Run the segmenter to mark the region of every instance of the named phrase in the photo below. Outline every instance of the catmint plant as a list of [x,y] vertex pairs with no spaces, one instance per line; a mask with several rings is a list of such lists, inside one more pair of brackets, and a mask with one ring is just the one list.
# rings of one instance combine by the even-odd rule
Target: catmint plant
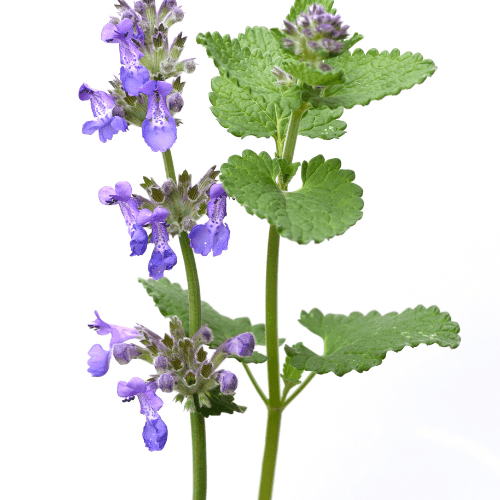
[[[123,140],[123,133],[141,133],[145,149],[162,154],[166,177],[158,182],[146,176],[139,192],[127,181],[117,179],[115,186],[103,186],[95,197],[104,205],[119,205],[128,232],[131,256],[141,258],[152,244],[147,269],[150,280],[139,280],[169,323],[169,334],[158,335],[144,326],[124,327],[104,322],[99,315],[88,326],[110,342],[106,349],[97,343],[89,349],[88,371],[94,378],[106,375],[113,358],[120,366],[138,360],[149,365],[149,379],[136,377],[117,383],[117,394],[126,404],[136,400],[146,420],[141,435],[147,450],[168,452],[168,423],[159,413],[168,398],[183,405],[191,419],[193,445],[193,500],[205,500],[207,493],[205,419],[227,413],[244,413],[245,408],[234,401],[239,400],[237,375],[222,365],[227,357],[238,359],[268,411],[259,500],[270,500],[272,496],[282,414],[316,376],[331,373],[340,377],[351,371],[365,372],[382,363],[387,353],[422,344],[456,348],[460,341],[458,325],[435,306],[409,308],[400,313],[339,314],[315,309],[300,314],[299,324],[324,340],[324,351],[318,354],[303,343],[282,346],[278,338],[278,263],[280,238],[287,238],[299,244],[320,243],[343,234],[362,218],[362,190],[354,181],[354,171],[341,168],[341,160],[312,154],[305,158],[293,158],[298,136],[327,140],[337,139],[346,133],[346,122],[339,120],[345,110],[399,93],[430,77],[436,70],[434,63],[418,54],[352,49],[363,38],[341,19],[331,0],[296,0],[277,28],[252,27],[234,38],[214,32],[199,34],[196,41],[203,46],[221,74],[212,80],[211,109],[218,123],[235,137],[273,138],[276,154],[246,150],[232,155],[219,167],[204,165],[205,173],[196,184],[187,169],[176,177],[172,154],[177,140],[188,132],[178,117],[183,108],[184,74],[193,73],[197,64],[208,64],[208,60],[181,59],[187,37],[180,32],[171,33],[184,18],[184,9],[174,0],[142,0],[131,5],[119,0],[116,14],[102,26],[101,41],[117,48],[115,76],[106,92],[81,84],[78,98],[90,101],[94,119],[84,123],[82,133],[90,135],[98,130],[100,141]],[[224,293],[225,289],[212,283],[202,303],[195,258],[216,258],[219,267],[230,250],[230,230],[224,218],[234,202],[269,223],[267,266],[265,270],[265,324],[252,324],[248,318],[231,319],[209,307],[210,295]],[[185,268],[188,285],[187,291],[168,279],[169,271],[178,264]],[[268,378],[267,393],[257,382],[250,365],[265,364]],[[292,192],[287,188],[294,177],[299,176],[303,186]],[[178,238],[181,251],[178,257],[172,247]],[[234,238],[242,228],[232,228]],[[119,252],[123,243],[115,242]]]

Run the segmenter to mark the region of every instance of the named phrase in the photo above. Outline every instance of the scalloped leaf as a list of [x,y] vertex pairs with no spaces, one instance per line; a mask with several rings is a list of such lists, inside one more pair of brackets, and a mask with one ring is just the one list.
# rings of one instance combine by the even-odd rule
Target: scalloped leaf
[[294,192],[284,192],[275,183],[278,160],[272,158],[265,152],[258,154],[246,149],[241,156],[231,156],[226,163],[222,165],[220,178],[228,195],[235,198],[250,213],[267,220],[270,224],[275,225],[282,236],[302,244],[306,244],[313,240],[317,243],[343,233],[361,218],[363,203],[361,199],[362,189],[352,182],[355,176],[351,170],[340,170],[341,162],[337,159],[326,160],[320,154],[308,163],[315,165],[302,188]]
[[223,37],[217,32],[198,35],[197,40],[204,47],[218,69],[221,76],[213,79],[210,100],[213,106],[212,111],[222,126],[238,137],[253,135],[257,137],[274,137],[277,141],[280,136],[284,136],[291,112],[302,104],[301,92],[298,86],[294,85],[288,89],[283,89],[276,84],[276,78],[270,73],[275,65],[282,66],[282,55],[278,44],[267,28],[262,27],[246,28],[245,34],[240,34],[238,39],[232,39],[227,35]]
[[311,108],[306,111],[301,120],[299,128],[299,135],[306,136],[312,138],[320,138],[326,140],[336,139],[345,134],[347,125],[344,121],[338,120],[343,114],[343,108],[330,109],[324,106],[322,109]]
[[388,351],[400,352],[406,346],[415,347],[420,344],[437,344],[443,347],[457,348],[460,342],[459,325],[452,321],[448,313],[442,312],[435,305],[428,308],[420,305],[413,309],[409,308],[399,314],[394,312],[382,316],[377,310],[364,315],[356,311],[348,316],[333,314],[323,315],[317,308],[308,313],[302,310],[300,323],[324,340],[324,355],[318,355],[300,343],[291,347],[285,346],[286,353],[290,358],[290,363],[295,369],[310,371],[320,374],[332,372],[340,377],[353,370],[363,372],[382,363]]
[[347,78],[347,82],[327,86],[324,92],[324,97],[319,97],[313,92],[304,92],[302,97],[316,107],[325,107],[336,108],[340,106],[349,109],[356,105],[367,105],[373,100],[379,100],[387,96],[399,94],[402,90],[411,88],[415,85],[421,83],[437,69],[432,60],[426,59],[419,53],[414,54],[407,52],[401,55],[399,50],[395,49],[390,52],[384,51],[380,53],[375,49],[370,50],[365,54],[362,49],[357,49],[351,54],[347,52],[335,58],[325,61],[339,71],[343,71]]
[[[189,302],[188,291],[183,289],[179,284],[172,283],[165,277],[156,281],[151,279],[147,280],[139,279],[139,281],[153,299],[163,316],[170,318],[177,316],[182,322],[184,330],[189,331]],[[232,319],[222,315],[216,311],[207,303],[202,300],[202,323],[207,323],[214,336],[214,341],[210,344],[210,348],[216,348],[226,340],[244,332],[253,332],[257,345],[265,345],[265,324],[252,325],[247,317]],[[251,357],[243,357],[231,356],[245,363],[262,363],[267,361],[267,357],[255,351]]]

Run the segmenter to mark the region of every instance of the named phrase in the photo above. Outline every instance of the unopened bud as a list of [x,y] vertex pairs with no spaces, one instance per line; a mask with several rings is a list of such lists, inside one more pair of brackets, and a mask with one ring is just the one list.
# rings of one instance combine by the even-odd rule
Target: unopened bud
[[158,380],[158,385],[161,391],[169,393],[172,392],[174,388],[175,384],[175,378],[172,373],[168,372],[161,375]]
[[179,93],[174,93],[169,96],[168,101],[168,106],[171,113],[177,113],[181,111],[184,104],[184,102],[181,94]]

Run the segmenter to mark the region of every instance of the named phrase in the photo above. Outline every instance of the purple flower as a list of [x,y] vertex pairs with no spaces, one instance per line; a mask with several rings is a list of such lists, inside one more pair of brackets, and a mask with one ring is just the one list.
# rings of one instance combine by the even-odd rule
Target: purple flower
[[97,130],[99,130],[99,139],[104,143],[120,131],[126,131],[128,128],[127,122],[121,116],[113,116],[112,112],[114,105],[114,98],[108,94],[102,91],[98,91],[91,88],[83,83],[79,90],[79,96],[80,100],[90,100],[93,114],[96,119],[84,123],[82,130],[83,134],[91,135]]
[[252,356],[255,346],[255,340],[254,335],[250,332],[245,332],[227,340],[218,347],[213,354],[210,361],[214,368],[217,368],[228,356],[233,355],[244,357]]
[[244,357],[252,355],[255,347],[255,340],[254,336],[251,332],[247,332],[238,335],[226,341],[223,345],[226,353]]
[[227,225],[222,222],[226,214],[226,202],[227,194],[220,183],[213,185],[210,190],[210,201],[207,207],[207,213],[209,217],[209,221],[202,225],[196,225],[189,233],[190,244],[194,251],[205,256],[209,254],[213,249],[213,256],[217,256],[228,248],[228,242],[230,235],[230,231]]
[[166,425],[159,416],[158,411],[162,406],[163,402],[155,393],[158,387],[155,381],[147,383],[138,377],[134,377],[128,382],[119,381],[117,391],[119,397],[128,399],[137,396],[140,404],[140,411],[146,418],[146,423],[143,430],[143,437],[146,447],[151,451],[159,451],[163,449],[166,443],[168,435],[168,430]]
[[126,181],[117,182],[114,189],[108,186],[101,188],[98,195],[101,203],[105,205],[109,205],[118,204],[124,217],[128,232],[131,238],[130,247],[132,251],[131,256],[140,255],[144,254],[148,243],[148,237],[146,232],[136,221],[139,211],[139,203],[136,199],[132,197],[132,186]]
[[109,368],[110,361],[113,348],[116,344],[120,344],[128,340],[135,338],[140,334],[134,329],[109,324],[101,320],[96,310],[96,319],[87,326],[93,329],[100,335],[106,335],[111,334],[110,347],[109,351],[105,351],[99,344],[92,346],[88,353],[90,358],[87,362],[89,366],[88,371],[93,377],[100,377],[106,374]]
[[215,373],[215,379],[219,384],[221,393],[226,394],[234,394],[236,390],[238,385],[238,381],[236,375],[229,371],[225,370],[221,370]]
[[129,19],[124,19],[116,25],[111,22],[105,25],[101,34],[101,39],[108,43],[119,43],[120,59],[122,66],[120,70],[120,79],[124,89],[130,96],[137,96],[141,87],[149,80],[149,71],[138,62],[144,55],[138,48],[132,40],[132,38],[140,38],[145,34],[141,31],[134,35],[133,22]]
[[145,141],[151,148],[154,153],[160,151],[164,152],[171,148],[177,138],[177,134],[175,120],[171,115],[166,102],[166,97],[171,93],[173,86],[169,83],[159,81],[151,80],[142,87],[140,91],[148,96],[148,108],[146,118],[143,122],[142,127],[142,134]]
[[169,211],[161,207],[157,207],[152,214],[147,208],[140,211],[137,217],[137,223],[143,226],[147,224],[151,224],[152,232],[151,240],[154,245],[154,249],[148,267],[150,277],[156,280],[162,278],[165,270],[169,270],[173,268],[177,262],[177,257],[168,244],[168,236],[166,220]]

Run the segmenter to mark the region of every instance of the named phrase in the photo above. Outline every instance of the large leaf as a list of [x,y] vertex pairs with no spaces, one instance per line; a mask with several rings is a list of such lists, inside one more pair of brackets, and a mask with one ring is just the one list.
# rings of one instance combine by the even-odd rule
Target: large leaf
[[348,52],[327,61],[336,71],[343,71],[346,77],[346,82],[326,87],[324,93],[324,97],[318,97],[312,93],[305,92],[302,97],[316,107],[327,106],[331,108],[337,108],[341,106],[349,109],[356,105],[367,105],[373,100],[379,100],[387,96],[399,94],[402,90],[411,88],[433,74],[437,68],[431,60],[425,59],[418,53],[414,54],[407,52],[401,55],[399,50],[395,49],[391,52],[384,51],[380,53],[375,49],[369,50],[366,54],[360,49],[356,49],[352,54]]
[[226,164],[222,164],[220,178],[229,196],[234,197],[251,214],[267,219],[269,223],[276,226],[279,233],[283,236],[304,245],[312,240],[317,243],[343,233],[361,218],[363,203],[361,199],[362,189],[351,181],[355,178],[353,171],[340,169],[341,164],[339,159],[326,160],[321,155],[314,158],[307,169],[308,175],[302,188],[294,192],[283,192],[275,183],[276,174],[279,170],[278,159],[272,159],[265,151],[259,155],[246,149],[241,156],[231,156]]
[[374,310],[366,315],[356,312],[348,316],[333,314],[323,315],[317,308],[308,313],[302,310],[300,323],[324,340],[324,354],[318,355],[299,342],[291,348],[285,345],[285,349],[290,359],[290,364],[297,369],[311,371],[319,374],[333,372],[340,377],[353,370],[360,372],[366,371],[375,366],[380,365],[385,358],[388,351],[400,351],[407,346],[415,347],[420,344],[437,344],[443,347],[457,348],[460,342],[459,325],[452,321],[448,313],[442,312],[435,306],[427,308],[421,305],[413,309],[407,309],[399,314],[392,312],[383,316]]
[[[166,277],[156,281],[151,279],[147,280],[139,279],[163,315],[170,318],[176,315],[181,321],[185,330],[189,331],[189,305],[188,290],[183,290],[180,285],[170,282]],[[233,319],[222,315],[216,311],[208,304],[202,301],[202,323],[207,323],[215,338],[209,347],[216,348],[226,340],[244,332],[253,332],[257,345],[265,345],[265,324],[252,325],[249,319],[245,317]],[[267,357],[255,351],[251,357],[235,357],[240,361],[247,363],[262,363],[266,361]]]

